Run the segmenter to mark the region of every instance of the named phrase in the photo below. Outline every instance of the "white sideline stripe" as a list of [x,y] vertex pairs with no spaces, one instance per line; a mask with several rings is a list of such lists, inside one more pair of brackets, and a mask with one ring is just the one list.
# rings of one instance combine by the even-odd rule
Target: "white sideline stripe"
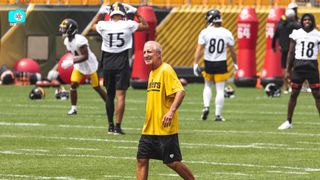
[[[57,125],[50,125],[42,123],[18,123],[4,122],[0,122],[0,126],[54,126],[66,128],[78,128],[95,129],[105,129],[108,127],[104,126],[90,126],[74,125],[67,125],[63,124]],[[122,129],[129,130],[141,130],[141,128],[124,128]]]
[[251,176],[253,175],[241,173],[237,173],[223,172],[213,172],[210,174],[224,175],[228,175],[243,176]]
[[320,125],[320,123],[316,122],[294,122],[294,124],[300,124],[313,125]]
[[[244,134],[267,134],[284,135],[288,135],[293,136],[291,135],[303,136],[320,137],[320,134],[300,133],[279,131],[275,132],[257,131],[242,131],[230,130],[226,131],[222,130],[195,130],[188,129],[184,130],[179,130],[182,132],[186,132],[190,133],[190,131],[195,132],[205,133],[206,135],[210,135],[207,133],[224,133],[228,134],[232,133],[239,134],[239,133]],[[0,127],[1,125],[10,126],[49,126],[48,124],[36,123],[14,123],[4,122],[0,122]],[[95,128],[99,129],[106,128],[105,126],[89,126],[75,125],[71,125],[62,124],[58,125],[49,125],[51,126],[55,126],[67,128],[90,128],[94,129]],[[124,128],[122,129],[133,130],[141,130],[141,128]]]
[[205,133],[206,135],[210,135],[207,133],[224,133],[228,134],[232,133],[237,134],[241,133],[242,134],[255,134],[253,135],[262,134],[266,134],[283,135],[290,135],[290,136],[294,135],[299,136],[303,136],[320,137],[320,134],[301,133],[289,132],[280,131],[276,132],[257,131],[239,131],[231,130],[227,131],[223,130],[181,130],[183,131],[190,132],[190,131],[194,132]]
[[307,175],[310,173],[304,172],[290,172],[276,171],[266,171],[269,173],[273,173],[286,174],[290,174],[303,175]]
[[47,124],[37,123],[12,123],[4,122],[0,122],[0,126],[47,126]]
[[[108,127],[106,126],[90,126],[74,125],[57,125],[58,127],[69,128],[80,128],[95,129],[105,129]],[[123,128],[121,129],[130,130],[141,130],[141,128]]]
[[89,141],[106,142],[114,142],[119,143],[117,142],[124,143],[135,143],[135,144],[139,141],[122,140],[118,139],[118,140],[99,139],[95,138],[80,138],[64,137],[58,137],[42,136],[21,136],[5,135],[0,135],[0,137],[17,138],[30,138],[47,139],[64,140],[68,140],[85,141]]
[[17,150],[31,152],[49,152],[49,150],[39,149],[17,149]]
[[[308,172],[320,172],[320,168],[299,167],[284,166],[268,165],[245,164],[239,163],[227,163],[219,162],[201,161],[185,160],[184,162],[192,164],[199,164],[204,165],[202,164],[209,165],[230,166],[249,167],[256,168],[260,168],[285,169],[296,170],[300,170]],[[133,160],[137,161],[135,157],[127,157],[111,156],[95,155],[91,155],[85,154],[87,155],[81,154],[55,154],[35,153],[23,153],[12,151],[6,150],[8,151],[0,151],[0,154],[15,155],[36,156],[60,157],[69,157],[90,158],[95,158],[112,159]]]
[[[269,112],[263,111],[252,111],[241,111],[229,110],[225,109],[227,110],[223,110],[223,112],[233,114],[247,114],[258,115],[256,114],[263,115],[285,115],[288,113],[284,111],[273,111]],[[200,117],[202,109],[194,110],[196,109],[179,109],[179,112],[199,113],[199,117]],[[315,116],[316,114],[315,112],[311,112],[307,111],[308,112],[304,111],[306,112],[295,112],[295,114],[300,115],[310,115]]]
[[158,176],[162,176],[175,177],[180,177],[176,174],[158,174]]
[[316,145],[320,145],[320,143],[314,142],[296,142],[299,144],[303,144]]
[[91,151],[98,151],[101,149],[91,148],[79,148],[67,147],[69,148],[65,148],[63,149],[70,150],[78,150]]
[[127,176],[113,175],[104,175],[104,177],[109,178],[115,178],[119,179],[117,178],[126,179],[134,179],[137,177],[131,176]]
[[113,146],[113,148],[122,149],[137,149],[137,147],[132,147],[134,146],[128,147],[130,146]]
[[0,177],[18,178],[24,178],[39,179],[50,179],[65,180],[87,180],[85,179],[79,179],[72,177],[58,177],[42,176],[33,176],[27,175],[11,174],[0,174]]
[[[211,147],[232,148],[245,148],[266,149],[271,149],[292,150],[296,150],[307,151],[305,150],[312,151],[320,151],[320,149],[318,148],[305,148],[287,147],[287,145],[281,144],[261,143],[244,144],[240,145],[232,144],[234,145],[226,144],[210,144],[198,143],[200,144],[194,143],[180,143],[182,147],[190,148],[201,148],[201,146]],[[24,138],[45,139],[65,140],[86,141],[106,142],[121,143],[132,143],[137,144],[138,142],[139,141],[121,140],[114,140],[104,139],[84,138],[79,138],[59,137],[39,136],[22,136],[4,135],[0,135],[0,137],[15,138]],[[124,148],[130,149],[134,149],[137,147],[123,146],[115,146],[115,148],[119,148],[126,149]],[[272,147],[267,147],[270,146]]]

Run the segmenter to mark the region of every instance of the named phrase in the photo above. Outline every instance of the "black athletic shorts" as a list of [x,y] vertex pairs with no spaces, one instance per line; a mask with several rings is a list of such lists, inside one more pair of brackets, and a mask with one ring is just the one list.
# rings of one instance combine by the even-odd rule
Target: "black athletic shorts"
[[162,136],[150,135],[142,135],[139,142],[137,155],[137,159],[153,159],[162,160],[164,164],[168,164],[177,161],[181,161],[182,157],[179,144],[178,135],[179,134],[175,134],[173,135]]
[[126,68],[121,70],[104,70],[104,85],[108,91],[109,88],[119,90],[127,90],[130,84],[130,77],[131,75],[129,67]]
[[316,60],[295,60],[294,62],[294,66],[291,79],[292,83],[298,85],[302,85],[305,80],[308,80],[310,87],[313,85],[319,84],[319,75],[318,64]]
[[213,62],[205,60],[204,59],[205,68],[205,72],[208,74],[223,74],[228,72],[227,69],[227,62],[225,61],[219,61]]
[[281,68],[284,69],[286,68],[287,59],[288,51],[281,51]]

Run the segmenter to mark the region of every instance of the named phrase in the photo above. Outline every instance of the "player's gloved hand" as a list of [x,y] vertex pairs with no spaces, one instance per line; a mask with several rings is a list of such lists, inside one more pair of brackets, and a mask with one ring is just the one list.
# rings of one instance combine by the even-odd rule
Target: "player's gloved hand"
[[124,3],[122,3],[125,8],[127,13],[130,13],[135,14],[137,12],[137,8],[134,7],[128,4]]
[[238,71],[238,65],[237,64],[233,64],[234,70],[237,71]]
[[101,14],[105,14],[109,13],[110,9],[110,6],[103,4],[102,4],[98,12]]
[[65,69],[66,69],[72,66],[73,64],[73,60],[71,59],[67,59],[63,61],[61,65],[62,68]]
[[199,76],[201,71],[198,64],[194,64],[193,67],[193,72],[195,76]]

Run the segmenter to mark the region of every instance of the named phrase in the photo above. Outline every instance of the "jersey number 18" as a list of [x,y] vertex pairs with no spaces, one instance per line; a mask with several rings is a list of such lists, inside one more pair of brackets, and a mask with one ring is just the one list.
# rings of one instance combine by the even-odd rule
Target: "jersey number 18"
[[[306,56],[310,58],[311,56],[312,58],[314,51],[313,53],[313,49],[315,45],[313,42],[309,42],[307,45],[306,54]],[[305,54],[305,41],[303,41],[301,42],[302,46],[301,55],[303,58]]]

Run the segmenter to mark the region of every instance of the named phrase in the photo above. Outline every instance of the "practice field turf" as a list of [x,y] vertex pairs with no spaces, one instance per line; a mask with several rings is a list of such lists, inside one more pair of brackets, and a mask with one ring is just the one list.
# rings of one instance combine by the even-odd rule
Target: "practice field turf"
[[[43,100],[31,101],[28,96],[32,86],[0,86],[0,179],[135,179],[136,157],[137,146],[144,120],[146,91],[129,89],[127,96],[126,110],[123,125],[126,136],[108,135],[104,104],[97,94],[89,86],[85,85],[79,88],[78,101],[78,115],[70,117],[66,115],[70,107],[70,101],[61,101],[54,98],[54,88],[45,89],[47,97]],[[285,120],[289,95],[283,95],[279,98],[268,98],[263,89],[245,88],[236,88],[236,99],[226,99],[223,116],[228,120],[226,122],[214,122],[214,99],[212,105],[208,120],[204,121],[200,120],[202,105],[202,84],[187,84],[186,89],[186,97],[179,111],[180,143],[184,161],[190,168],[198,179],[264,179],[268,180],[277,179],[320,179],[320,120],[311,93],[301,93],[294,117],[293,129],[280,131],[276,128]],[[180,179],[174,172],[158,161],[150,161],[149,180],[159,180]]]

